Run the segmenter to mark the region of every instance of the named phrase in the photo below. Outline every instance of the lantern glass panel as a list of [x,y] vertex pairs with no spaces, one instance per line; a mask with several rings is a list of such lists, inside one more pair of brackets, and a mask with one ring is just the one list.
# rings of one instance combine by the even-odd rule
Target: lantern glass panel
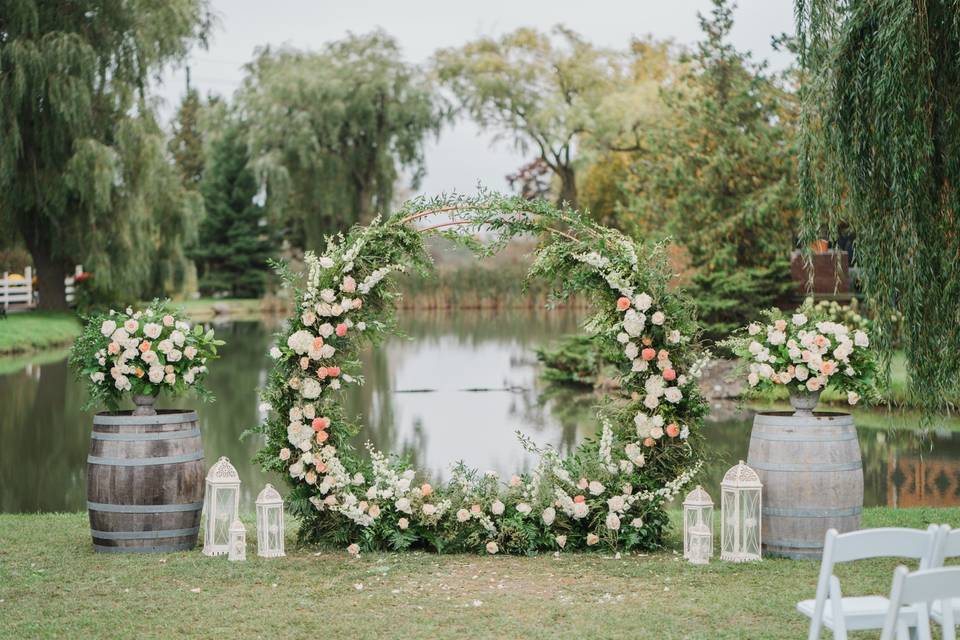
[[280,524],[279,526],[280,509],[276,508],[270,508],[268,512],[267,522],[268,524],[268,545],[271,550],[280,550]]
[[746,556],[759,556],[760,550],[760,491],[753,489],[741,491],[741,520],[743,529],[741,551]]
[[230,525],[235,517],[236,489],[232,488],[218,488],[215,489],[215,505],[214,512],[215,516],[214,529],[214,544],[219,545],[228,545],[230,540],[229,533]]
[[723,519],[722,534],[722,551],[726,553],[735,553],[738,549],[737,538],[738,520],[736,510],[737,499],[734,491],[724,490],[722,494],[722,515]]

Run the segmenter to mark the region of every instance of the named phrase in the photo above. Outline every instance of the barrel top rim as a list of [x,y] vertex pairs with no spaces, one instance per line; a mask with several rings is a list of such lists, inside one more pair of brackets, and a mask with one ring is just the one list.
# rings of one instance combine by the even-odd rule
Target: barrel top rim
[[813,411],[811,416],[794,416],[794,411],[762,411],[755,414],[759,416],[784,417],[812,418],[833,418],[852,417],[852,413],[837,411]]
[[162,409],[152,416],[132,416],[132,410],[126,410],[113,412],[107,411],[96,413],[93,417],[93,425],[147,425],[177,423],[194,421],[198,419],[196,411],[188,409]]

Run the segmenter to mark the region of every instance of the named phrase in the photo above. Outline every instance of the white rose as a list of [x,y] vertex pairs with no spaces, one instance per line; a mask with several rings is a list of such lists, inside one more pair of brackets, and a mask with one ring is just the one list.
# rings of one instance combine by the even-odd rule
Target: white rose
[[599,495],[603,493],[605,489],[604,485],[598,481],[595,480],[590,482],[588,486],[589,492],[593,495]]
[[465,522],[471,518],[470,513],[468,510],[461,508],[456,513],[456,517],[459,523]]
[[809,375],[809,371],[806,366],[802,365],[798,365],[795,369],[794,374],[795,378],[799,381],[805,381]]
[[642,528],[644,524],[642,518],[638,517],[637,517],[632,520],[631,521],[631,526],[635,528]]
[[808,320],[807,316],[801,313],[797,313],[792,315],[792,323],[796,326],[803,326]]
[[616,338],[619,343],[624,344],[625,344],[630,341],[630,337],[627,333],[623,332],[619,332]]
[[847,395],[847,400],[850,405],[855,405],[860,400],[860,396],[857,392],[853,391],[849,391]]
[[682,394],[681,390],[677,387],[670,387],[665,390],[664,395],[665,399],[669,402],[674,403],[678,403],[682,398]]
[[124,327],[125,331],[129,334],[133,334],[139,329],[139,324],[137,320],[132,319],[128,319],[128,320],[124,322]]
[[93,382],[98,384],[105,380],[105,374],[102,372],[95,372],[90,374],[90,377]]
[[665,314],[660,311],[656,311],[651,317],[651,322],[655,325],[663,325],[665,321]]
[[681,338],[679,330],[672,330],[668,336],[668,342],[675,344],[679,343]]
[[641,335],[645,324],[645,316],[642,314],[638,314],[632,308],[625,313],[623,324],[624,331],[630,336],[635,337]]
[[748,325],[748,333],[750,336],[754,336],[761,332],[761,326],[757,323],[753,322]]
[[402,530],[406,530],[409,526],[409,522],[407,518],[403,517],[398,520],[398,527]]
[[122,375],[115,376],[114,386],[121,391],[125,391],[130,390],[131,384],[128,378]]
[[526,503],[521,502],[516,506],[516,510],[520,513],[524,515],[528,515],[532,509],[530,505]]
[[314,336],[305,330],[298,330],[289,336],[287,340],[287,346],[298,354],[303,355],[308,353],[312,347]]
[[275,360],[280,358],[282,355],[282,351],[277,347],[275,346],[270,349],[269,354],[271,358]]
[[748,374],[748,383],[751,387],[756,386],[759,382],[759,376],[756,372],[752,372]]
[[664,432],[663,428],[659,426],[655,426],[650,429],[649,433],[649,437],[655,439],[659,439],[663,436]]
[[191,345],[186,347],[183,352],[186,357],[191,360],[198,354],[197,348]]
[[107,320],[102,323],[101,328],[101,332],[105,337],[109,337],[116,331],[117,327],[116,322],[112,320]]
[[499,499],[494,501],[491,505],[491,512],[495,515],[502,515],[505,509],[505,505]]
[[774,330],[767,333],[767,341],[772,345],[783,345],[786,341],[786,334],[783,332]]
[[636,359],[639,353],[639,348],[637,344],[630,342],[625,346],[624,352],[627,358],[631,360]]
[[608,529],[615,531],[620,529],[621,523],[619,518],[616,514],[611,512],[607,515],[605,523]]
[[176,379],[176,375],[173,373],[167,373],[164,377],[164,381],[166,384],[171,385],[175,384]]
[[576,519],[581,519],[587,516],[589,511],[589,508],[586,502],[575,502],[573,506],[573,517]]
[[167,360],[170,362],[178,362],[182,356],[182,352],[176,349],[172,349],[167,355]]
[[633,302],[634,306],[640,311],[646,311],[651,306],[652,302],[652,297],[646,293],[642,293],[637,295]]
[[395,502],[395,506],[398,511],[410,514],[412,512],[411,503],[408,498],[400,498]]
[[491,541],[486,544],[486,550],[490,555],[496,554],[499,550],[497,543],[493,541]]
[[158,367],[151,367],[148,372],[148,378],[151,383],[159,383],[163,380],[165,373],[162,367],[156,366]]
[[607,501],[609,510],[615,512],[622,512],[625,506],[625,502],[623,496],[618,495],[612,497]]
[[173,331],[170,336],[170,339],[178,346],[182,346],[185,341],[185,336],[182,332],[178,331]]
[[854,344],[859,347],[864,347],[864,348],[869,346],[869,339],[866,333],[860,330],[854,331]]
[[644,406],[650,409],[656,409],[659,405],[659,400],[657,396],[652,394],[648,394],[644,399]]
[[311,399],[319,397],[322,391],[322,387],[318,381],[312,378],[305,378],[302,382],[301,389],[301,393],[304,398]]
[[763,349],[763,347],[758,341],[754,340],[748,345],[748,350],[751,354],[756,355],[760,353]]
[[423,514],[427,516],[431,516],[435,514],[437,510],[436,506],[430,503],[426,503],[422,505],[422,510]]
[[552,525],[555,520],[556,514],[556,510],[552,507],[548,507],[542,512],[541,516],[544,523],[548,526]]
[[334,328],[332,324],[328,323],[323,323],[325,324],[320,325],[317,330],[322,337],[326,338],[334,333]]
[[321,256],[319,259],[319,263],[322,268],[326,269],[331,268],[334,264],[333,259],[327,256]]
[[162,330],[162,325],[155,323],[147,323],[144,327],[144,335],[151,339],[156,339],[161,334]]
[[335,291],[331,289],[324,289],[320,291],[320,296],[323,301],[329,303],[333,303],[336,297]]

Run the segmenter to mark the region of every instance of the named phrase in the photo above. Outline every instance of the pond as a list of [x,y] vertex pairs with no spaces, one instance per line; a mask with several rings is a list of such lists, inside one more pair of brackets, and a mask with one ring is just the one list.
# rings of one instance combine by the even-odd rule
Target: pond
[[[364,387],[349,390],[346,405],[351,415],[364,416],[366,427],[356,445],[368,439],[378,448],[406,455],[433,480],[445,477],[451,463],[459,459],[482,470],[492,469],[504,474],[530,468],[535,460],[521,449],[514,433],[518,430],[567,454],[597,427],[592,408],[597,401],[596,395],[543,383],[533,349],[564,334],[577,331],[578,314],[568,311],[510,311],[498,312],[400,313],[400,327],[407,337],[390,338],[380,349],[364,354],[363,362]],[[65,352],[48,352],[21,359],[0,359],[0,512],[77,511],[85,509],[85,470],[91,415],[80,410],[85,392],[68,371]],[[261,420],[257,390],[264,382],[271,363],[266,354],[279,321],[225,322],[216,329],[227,343],[208,380],[217,402],[200,406],[188,399],[179,406],[198,408],[208,464],[225,454],[237,466],[244,484],[244,504],[251,505],[253,497],[269,478],[250,461],[259,444],[256,438],[239,439],[241,433]],[[960,505],[960,432],[941,431],[921,438],[907,428],[887,428],[888,418],[878,412],[858,411],[856,417],[864,460],[866,506],[887,505],[896,507]],[[713,458],[708,473],[708,489],[716,498],[718,481],[724,469],[746,455],[753,415],[728,403],[716,403],[705,429]]]

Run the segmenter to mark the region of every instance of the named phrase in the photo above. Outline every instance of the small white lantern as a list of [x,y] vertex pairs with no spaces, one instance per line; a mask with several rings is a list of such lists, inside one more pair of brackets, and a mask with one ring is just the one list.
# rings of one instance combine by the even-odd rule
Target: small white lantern
[[222,457],[210,469],[206,478],[205,511],[206,517],[203,553],[209,556],[223,555],[230,551],[230,526],[237,517],[239,504],[240,479],[236,470],[226,457]]
[[726,473],[721,484],[722,495],[721,502],[721,559],[736,562],[761,560],[761,500],[762,484],[756,472],[741,460]]
[[256,499],[258,556],[265,557],[285,557],[284,546],[284,514],[283,501],[280,495],[271,484],[267,484]]
[[704,523],[698,523],[691,527],[690,531],[688,561],[693,564],[708,564],[712,556],[713,548],[713,538],[712,531]]
[[684,558],[691,561],[691,540],[692,530],[699,525],[706,527],[709,535],[709,541],[708,558],[712,557],[713,551],[713,510],[714,506],[711,496],[698,484],[695,489],[689,493],[683,503],[683,518]]
[[239,519],[235,519],[232,524],[229,530],[230,543],[228,559],[231,561],[244,561],[246,558],[246,528]]

